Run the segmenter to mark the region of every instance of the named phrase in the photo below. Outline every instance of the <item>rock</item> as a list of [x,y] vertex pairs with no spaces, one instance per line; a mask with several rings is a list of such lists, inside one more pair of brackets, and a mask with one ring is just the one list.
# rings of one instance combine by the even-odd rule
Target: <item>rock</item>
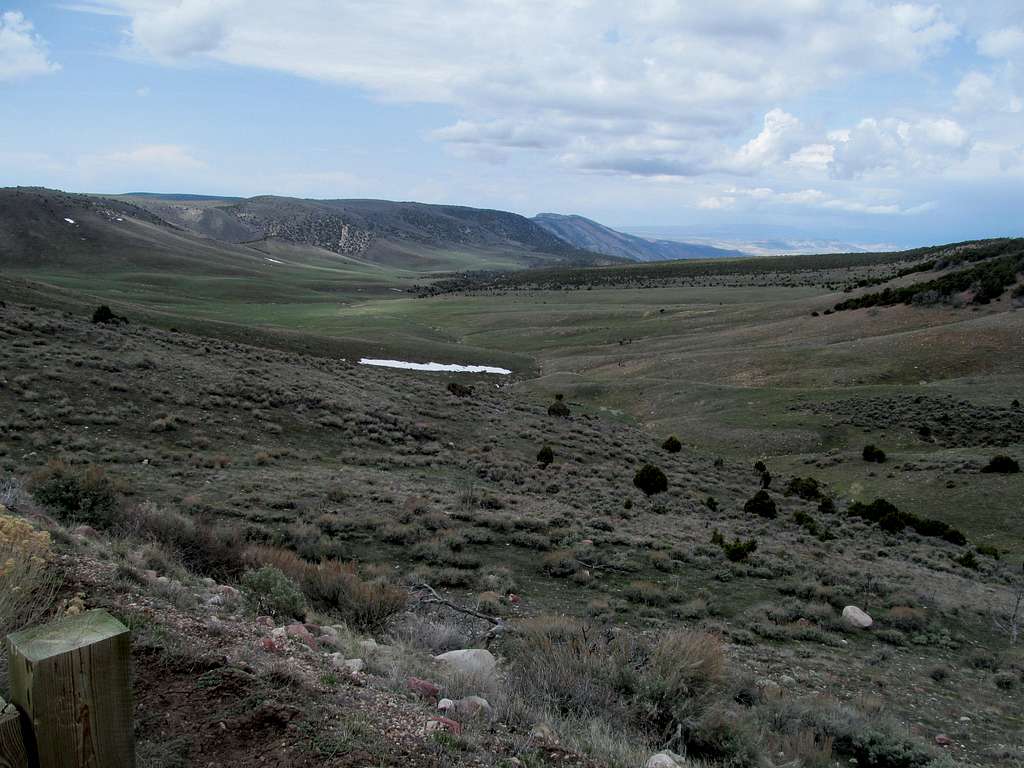
[[780,693],[782,689],[779,683],[769,678],[762,678],[757,680],[755,684],[762,694],[769,697]]
[[75,527],[71,533],[76,536],[86,539],[95,540],[99,538],[98,532],[90,526],[82,524]]
[[685,764],[685,758],[673,752],[665,750],[652,755],[645,764],[645,768],[679,768]]
[[942,746],[948,746],[952,744],[953,740],[949,737],[944,734],[940,734],[935,736],[934,740],[937,745]]
[[497,659],[487,649],[464,649],[446,652],[433,658],[447,665],[464,674],[474,674],[489,675],[493,673],[497,665]]
[[426,722],[424,730],[427,735],[440,731],[446,731],[451,732],[457,735],[462,733],[462,727],[458,722],[442,716],[429,718]]
[[267,652],[274,653],[282,653],[287,649],[283,638],[280,639],[272,637],[261,637],[257,644],[259,648]]
[[407,688],[425,699],[437,701],[440,693],[440,687],[433,683],[417,677],[409,677],[407,683]]
[[286,627],[276,627],[271,630],[270,635],[272,639],[278,640],[282,640],[286,639],[288,635]]
[[265,616],[259,616],[256,620],[256,624],[263,627],[272,629],[275,627],[275,623],[272,617],[264,615]]
[[493,710],[490,704],[483,698],[479,696],[469,696],[458,700],[454,700],[446,698],[439,700],[438,709],[445,712],[448,716],[461,721],[475,719],[482,716],[490,720],[493,716]]
[[843,609],[842,616],[845,622],[850,626],[855,628],[864,629],[871,627],[873,623],[873,619],[865,612],[856,606],[849,605]]
[[797,683],[796,679],[789,675],[783,675],[779,678],[779,682],[782,686],[789,687],[794,687]]
[[239,590],[229,585],[219,585],[215,588],[215,592],[227,600],[240,599],[241,595]]
[[318,647],[316,640],[304,624],[291,624],[286,627],[286,634],[304,643],[313,650]]
[[354,674],[361,672],[364,669],[365,663],[362,658],[355,658],[345,659],[341,653],[336,653],[331,655],[332,664],[338,669]]
[[553,745],[558,743],[559,739],[557,734],[551,726],[546,723],[537,723],[531,730],[529,734],[529,740]]

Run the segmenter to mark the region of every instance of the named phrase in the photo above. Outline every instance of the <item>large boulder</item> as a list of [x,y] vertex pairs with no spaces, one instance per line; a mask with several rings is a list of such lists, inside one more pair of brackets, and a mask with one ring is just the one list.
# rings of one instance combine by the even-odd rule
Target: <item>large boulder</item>
[[844,621],[851,627],[861,629],[866,629],[872,626],[874,620],[864,611],[857,606],[849,605],[843,609],[842,616]]
[[497,665],[497,659],[487,649],[461,649],[447,652],[434,657],[434,659],[464,674],[470,674],[489,675],[493,673]]
[[442,711],[447,716],[460,721],[482,718],[491,719],[493,715],[493,710],[490,704],[483,697],[473,695],[456,700],[444,698],[438,702],[438,710]]
[[685,758],[671,751],[666,750],[652,755],[645,764],[645,768],[680,768],[686,763]]

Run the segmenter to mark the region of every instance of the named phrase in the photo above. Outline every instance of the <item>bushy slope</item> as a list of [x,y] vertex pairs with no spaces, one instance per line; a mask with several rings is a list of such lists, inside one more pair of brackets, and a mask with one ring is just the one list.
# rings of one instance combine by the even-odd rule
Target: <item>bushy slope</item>
[[[456,602],[502,615],[511,628],[508,640],[495,646],[521,684],[546,680],[548,700],[535,687],[529,718],[509,707],[502,722],[522,740],[541,711],[566,738],[589,733],[588,750],[600,741],[583,721],[606,710],[603,762],[611,762],[609,744],[646,745],[657,736],[724,765],[756,765],[759,754],[804,759],[828,741],[836,759],[883,766],[926,766],[937,735],[949,735],[956,753],[976,763],[998,765],[995,744],[1013,745],[1021,702],[1021,659],[994,626],[1012,600],[1013,573],[989,554],[935,538],[888,530],[846,513],[847,498],[822,506],[814,497],[831,489],[723,459],[690,448],[670,454],[659,437],[569,406],[569,418],[548,415],[551,397],[531,401],[479,378],[471,395],[447,389],[448,378],[381,370],[138,325],[96,326],[82,319],[30,308],[5,295],[1,311],[0,466],[7,477],[26,477],[58,457],[69,474],[100,467],[125,504],[188,517],[195,526],[225,526],[243,546],[282,547],[309,561],[358,561],[361,574],[398,584],[430,583]],[[676,645],[657,643],[679,628],[717,639],[725,656],[705,655],[716,669],[689,683],[649,673]],[[173,572],[179,553],[155,537],[134,567]],[[669,488],[648,498],[633,485],[637,470],[647,463],[663,469]],[[840,616],[849,603],[864,607],[877,621],[871,631],[853,631]],[[766,483],[774,518],[750,511],[747,502]],[[404,683],[408,667],[381,665],[380,677]],[[244,633],[241,627],[207,631],[201,618],[188,620],[186,632]],[[963,711],[986,713],[968,726],[958,721]],[[549,465],[535,460],[543,445],[553,448]],[[176,591],[161,582],[188,607],[192,588]],[[565,659],[558,670],[541,666],[544,659]],[[856,705],[870,695],[877,704],[863,712]],[[459,750],[479,756],[481,747],[470,742]],[[657,718],[634,717],[649,704]],[[74,522],[75,510],[52,510]]]
[[565,241],[578,248],[637,261],[656,261],[680,259],[709,258],[744,255],[739,251],[722,249],[704,245],[666,240],[651,240],[620,232],[578,215],[564,215],[552,213],[542,213],[533,217],[533,221]]

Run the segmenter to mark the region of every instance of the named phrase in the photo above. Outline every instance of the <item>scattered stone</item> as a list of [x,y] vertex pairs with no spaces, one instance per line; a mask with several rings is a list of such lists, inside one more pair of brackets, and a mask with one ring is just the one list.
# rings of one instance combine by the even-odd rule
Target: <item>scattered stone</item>
[[848,605],[843,609],[842,616],[845,622],[852,627],[862,629],[866,629],[872,626],[874,620],[865,612],[856,606]]
[[645,764],[645,768],[681,768],[686,762],[685,758],[671,751],[665,750],[652,755]]
[[354,674],[361,672],[365,666],[364,660],[360,658],[354,658],[346,659],[342,653],[335,653],[330,655],[332,665],[336,668]]
[[935,736],[934,740],[937,745],[942,746],[948,746],[953,744],[953,740],[945,734],[940,734]]
[[559,739],[557,734],[551,726],[546,723],[538,723],[533,727],[529,733],[530,740],[554,745],[558,743]]
[[304,643],[310,648],[315,650],[318,646],[316,639],[303,624],[291,624],[286,627],[286,634],[291,637],[295,638]]
[[461,734],[462,726],[457,722],[446,717],[439,716],[430,718],[426,721],[424,730],[427,735],[440,731],[447,731],[457,735]]
[[451,651],[435,656],[434,659],[450,666],[461,673],[489,675],[493,673],[497,665],[497,661],[491,652],[485,649],[463,649]]
[[272,637],[263,637],[258,640],[257,646],[264,651],[271,653],[285,653],[286,647],[284,640]]
[[256,620],[256,624],[263,627],[272,629],[275,627],[275,623],[272,617],[268,616],[259,616]]
[[409,677],[407,683],[407,688],[425,699],[437,701],[440,693],[440,687],[433,683],[417,677]]

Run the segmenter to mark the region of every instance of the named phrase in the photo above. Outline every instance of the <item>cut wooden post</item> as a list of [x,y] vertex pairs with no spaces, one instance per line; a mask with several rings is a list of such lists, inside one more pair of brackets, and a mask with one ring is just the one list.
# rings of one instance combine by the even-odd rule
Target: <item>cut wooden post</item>
[[94,610],[13,634],[8,637],[10,690],[13,702],[27,717],[32,733],[29,745],[30,758],[41,768],[133,768],[135,763],[129,671],[130,645],[128,628],[104,611]]
[[6,703],[0,697],[0,768],[28,768],[29,764],[27,751],[25,746],[20,715],[13,707],[6,711]]

